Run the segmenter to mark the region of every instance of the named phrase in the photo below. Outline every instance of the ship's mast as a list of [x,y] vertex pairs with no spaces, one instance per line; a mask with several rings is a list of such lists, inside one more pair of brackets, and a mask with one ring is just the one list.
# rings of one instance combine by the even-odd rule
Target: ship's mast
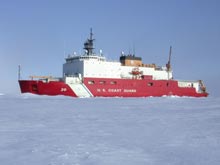
[[93,38],[92,27],[90,30],[90,38],[88,39],[87,40],[84,44],[84,48],[86,51],[86,55],[92,55],[93,53],[93,48],[94,50],[93,43],[94,39]]
[[18,65],[18,80],[22,79],[21,78],[21,65]]
[[169,56],[168,63],[166,64],[168,75],[168,79],[170,79],[171,63],[171,56],[172,50],[172,46],[170,46]]

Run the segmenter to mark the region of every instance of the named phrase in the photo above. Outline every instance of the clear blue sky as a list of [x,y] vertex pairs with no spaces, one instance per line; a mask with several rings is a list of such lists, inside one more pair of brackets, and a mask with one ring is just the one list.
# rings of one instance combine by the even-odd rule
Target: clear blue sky
[[29,75],[45,75],[62,76],[62,65],[64,62],[64,54],[72,53],[73,51],[82,52],[83,44],[89,34],[90,27],[92,27],[94,32],[96,51],[103,50],[103,52],[109,59],[118,60],[121,51],[127,52],[132,51],[135,46],[135,54],[143,58],[144,63],[155,63],[163,66],[167,61],[169,50],[169,45],[173,46],[172,62],[174,78],[180,79],[195,80],[200,79],[204,80],[211,95],[220,95],[220,63],[220,0],[117,0],[87,0],[83,1],[79,0],[1,0],[0,5],[0,72],[1,78],[0,93],[20,93],[17,81],[17,68],[19,64],[22,66],[22,78],[27,79]]

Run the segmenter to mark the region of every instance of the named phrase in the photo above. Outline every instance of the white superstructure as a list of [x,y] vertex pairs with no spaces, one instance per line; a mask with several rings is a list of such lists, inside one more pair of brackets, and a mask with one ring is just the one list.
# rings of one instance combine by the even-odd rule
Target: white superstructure
[[[155,80],[165,80],[172,79],[172,71],[170,67],[170,58],[166,67],[158,67],[154,64],[143,64],[141,57],[136,57],[132,55],[125,56],[123,52],[120,58],[120,62],[107,61],[105,57],[104,57],[100,51],[100,55],[98,55],[93,52],[93,43],[94,39],[92,38],[93,34],[91,30],[90,37],[84,44],[85,54],[83,55],[70,55],[66,58],[66,62],[63,66],[63,76],[66,77],[75,77],[75,76],[83,78],[83,77],[98,78],[121,78],[126,79],[138,78],[143,75],[147,76],[151,76]],[[135,69],[139,74],[133,74]]]
[[80,75],[83,77],[107,78],[133,78],[133,75],[131,74],[132,70],[137,69],[138,69],[141,74],[144,75],[153,76],[151,77],[155,80],[164,80],[171,79],[172,77],[172,70],[168,71],[166,67],[157,67],[135,66],[123,66],[121,62],[118,62],[108,61],[102,56],[94,55],[86,56],[88,55],[84,55],[80,56],[74,56],[66,58],[66,62],[63,66],[63,75],[66,76],[76,76]]

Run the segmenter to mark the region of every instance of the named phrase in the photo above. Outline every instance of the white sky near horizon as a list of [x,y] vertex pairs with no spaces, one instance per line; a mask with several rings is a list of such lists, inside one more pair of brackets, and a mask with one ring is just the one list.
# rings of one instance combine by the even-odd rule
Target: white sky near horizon
[[17,81],[17,75],[18,65],[22,65],[22,78],[27,79],[29,75],[45,75],[62,76],[62,65],[64,62],[64,57],[70,53],[83,51],[83,44],[89,34],[89,30],[92,26],[94,32],[96,52],[102,49],[104,54],[110,59],[118,60],[121,51],[127,53],[135,48],[136,55],[142,57],[144,63],[155,63],[159,65],[163,65],[167,62],[170,44],[173,48],[172,61],[174,78],[180,79],[193,80],[202,79],[207,86],[208,92],[212,95],[220,95],[220,88],[218,87],[220,82],[220,68],[219,64],[220,58],[220,1],[216,0],[188,0],[184,1],[172,0],[165,1],[159,0],[155,1],[151,0],[139,0],[103,1],[99,0],[89,1],[71,0],[58,1],[47,0],[31,1],[26,0],[14,1],[3,0],[0,4],[0,72],[1,78],[0,93],[20,93]]

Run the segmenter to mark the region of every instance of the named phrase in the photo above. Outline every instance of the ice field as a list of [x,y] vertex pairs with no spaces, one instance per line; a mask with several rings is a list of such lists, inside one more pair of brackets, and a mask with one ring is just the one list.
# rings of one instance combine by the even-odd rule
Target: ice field
[[28,95],[8,95],[0,94],[0,164],[7,165],[163,165],[220,165],[220,98],[215,97],[201,98],[161,97],[163,98],[74,98],[58,96],[58,97]]

